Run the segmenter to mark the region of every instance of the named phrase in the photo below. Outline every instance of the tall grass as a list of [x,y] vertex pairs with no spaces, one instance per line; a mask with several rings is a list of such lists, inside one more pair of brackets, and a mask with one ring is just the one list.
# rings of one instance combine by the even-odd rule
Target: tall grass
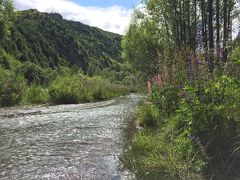
[[159,109],[154,105],[142,105],[139,109],[139,120],[140,126],[147,127],[158,127],[159,125],[160,118]]
[[182,158],[182,152],[177,149],[173,144],[169,143],[164,136],[164,128],[156,130],[152,131],[153,130],[143,130],[138,133],[134,136],[130,146],[128,148],[122,159],[129,169],[136,173],[137,179],[142,179],[147,180],[149,179],[154,180],[158,180],[161,176],[161,179],[177,179],[187,180],[197,179],[195,180],[201,179],[201,175],[197,174],[192,171],[191,172],[192,166],[196,166],[196,163],[198,163],[200,167],[202,162],[196,159],[188,157],[184,160]]
[[52,83],[49,89],[50,102],[54,104],[76,104],[82,102],[89,102],[105,100],[110,99],[117,96],[126,95],[126,94],[131,92],[133,88],[129,87],[123,85],[110,83],[110,82],[99,77],[94,77],[92,78],[84,76],[81,74],[75,74],[77,75],[59,77]]

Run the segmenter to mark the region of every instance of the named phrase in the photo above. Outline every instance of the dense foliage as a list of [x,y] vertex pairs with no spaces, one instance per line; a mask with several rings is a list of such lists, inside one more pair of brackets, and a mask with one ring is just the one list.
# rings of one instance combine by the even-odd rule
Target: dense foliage
[[129,30],[122,43],[125,59],[131,63],[132,67],[142,72],[148,87],[148,97],[146,101],[139,109],[139,125],[142,126],[141,130],[134,136],[126,155],[123,159],[128,167],[136,171],[137,177],[144,179],[157,179],[161,176],[165,179],[238,179],[240,175],[239,141],[240,123],[240,80],[239,48],[240,36],[232,32],[238,22],[236,18],[239,14],[239,1],[203,0],[150,0],[144,2],[142,8],[135,11]]
[[3,106],[12,106],[16,104],[19,104],[23,95],[25,84],[22,76],[17,76],[17,75],[7,70],[7,71],[4,70],[0,68],[0,105]]
[[113,84],[108,81],[104,80],[100,77],[94,77],[92,78],[86,77],[81,74],[75,74],[69,76],[69,75],[57,78],[52,84],[49,89],[49,91],[50,101],[55,104],[74,104],[82,102],[88,102],[105,100],[118,96],[124,95],[130,92],[134,89],[121,85],[117,84]]
[[66,66],[70,67],[75,66],[81,68],[85,74],[91,75],[103,75],[108,76],[107,71],[111,71],[111,77],[115,78],[120,81],[121,81],[132,72],[129,68],[122,64],[121,51],[121,41],[122,37],[120,35],[104,31],[100,29],[77,22],[64,20],[61,15],[54,13],[42,13],[35,10],[27,10],[18,12],[13,28],[9,37],[4,40],[3,45],[6,52],[14,56],[14,57],[22,62],[30,62],[39,66],[42,68],[50,68],[55,69],[61,66]]
[[8,30],[12,27],[13,21],[15,17],[15,13],[13,4],[11,0],[1,0],[0,3],[0,41],[2,41],[6,35],[7,35],[11,32]]
[[136,79],[131,68],[128,64],[124,64],[121,57],[121,36],[117,34],[106,32],[100,29],[82,24],[83,23],[64,20],[61,15],[54,13],[43,13],[33,10],[20,11],[16,13],[11,0],[1,1],[0,17],[1,44],[0,51],[0,107],[29,104],[39,104],[43,103],[62,104],[97,101],[104,100],[130,92],[133,88],[127,88],[126,85],[131,85]]
[[[34,64],[29,64],[32,68],[26,73],[21,69],[26,69],[25,64],[20,64],[16,71],[12,70],[7,70],[0,68],[0,107],[19,105],[39,104],[43,104],[47,103],[52,104],[74,104],[82,102],[90,102],[110,99],[114,97],[124,95],[128,93],[135,92],[135,90],[132,86],[128,87],[122,83],[114,83],[100,77],[93,77],[91,78],[83,75],[81,71],[76,71],[73,69],[63,68],[57,71],[51,70],[49,75],[44,75],[49,73],[48,69],[44,71],[44,70]],[[48,78],[46,77],[51,76]]]

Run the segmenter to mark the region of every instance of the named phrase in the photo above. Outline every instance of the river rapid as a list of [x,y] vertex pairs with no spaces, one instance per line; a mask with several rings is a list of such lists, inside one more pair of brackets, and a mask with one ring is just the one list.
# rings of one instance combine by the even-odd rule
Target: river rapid
[[124,145],[127,140],[128,135],[132,130],[131,124],[134,111],[140,99],[139,95],[134,94],[109,101],[95,103],[74,105],[68,105],[20,108],[14,108],[0,109],[0,180],[43,179],[49,180],[56,179],[62,179],[105,180],[132,179],[130,173],[122,170],[119,158],[123,150]]

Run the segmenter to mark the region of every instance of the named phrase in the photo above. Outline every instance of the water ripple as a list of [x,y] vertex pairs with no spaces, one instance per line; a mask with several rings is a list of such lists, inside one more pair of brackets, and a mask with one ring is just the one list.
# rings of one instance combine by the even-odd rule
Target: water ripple
[[140,98],[138,95],[132,95],[115,100],[104,102],[76,105],[67,105],[19,109],[15,108],[5,109],[0,109],[0,180],[19,179],[89,179],[128,179],[119,169],[119,155],[121,154],[124,142],[124,131],[127,130],[130,117]]

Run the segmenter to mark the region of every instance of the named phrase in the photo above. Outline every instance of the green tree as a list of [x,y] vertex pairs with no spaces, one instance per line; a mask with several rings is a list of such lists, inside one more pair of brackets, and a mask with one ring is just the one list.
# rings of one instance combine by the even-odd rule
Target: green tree
[[15,8],[14,8],[12,0],[0,0],[0,41],[2,41],[4,37],[10,33],[10,31],[9,31],[13,24],[13,22],[15,18]]
[[[125,58],[130,60],[135,67],[151,76],[150,72],[155,73],[155,69],[161,69],[158,64],[162,64],[163,60],[171,64],[173,58],[169,57],[174,52],[195,52],[200,53],[204,56],[207,63],[209,72],[213,73],[215,68],[215,64],[224,64],[228,61],[229,47],[232,42],[232,33],[233,21],[239,14],[239,10],[237,10],[237,0],[228,0],[230,1],[218,0],[215,1],[211,0],[148,0],[144,2],[144,8],[136,11],[128,32],[123,41],[123,46]],[[166,52],[172,52],[168,54],[168,56]]]
[[145,17],[143,12],[136,10],[133,17],[129,30],[126,35],[123,39],[122,44],[123,52],[123,56],[125,60],[131,63],[132,67],[140,71],[147,76],[151,76],[155,74],[159,71],[160,66],[164,60],[164,52],[170,49],[174,46],[171,42],[168,36],[166,36],[167,32],[167,28],[159,28],[158,24],[155,18]]

